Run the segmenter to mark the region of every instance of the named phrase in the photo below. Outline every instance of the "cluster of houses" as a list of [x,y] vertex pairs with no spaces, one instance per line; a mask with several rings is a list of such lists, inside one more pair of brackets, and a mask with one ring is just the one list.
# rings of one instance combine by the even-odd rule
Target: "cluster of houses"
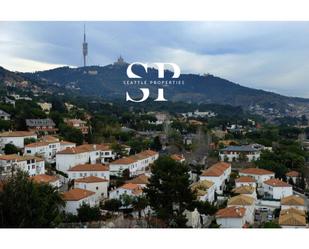
[[[160,156],[157,152],[150,150],[146,150],[130,156],[130,146],[122,145],[125,155],[118,155],[112,148],[111,144],[85,144],[76,146],[76,144],[68,141],[62,141],[57,137],[49,135],[38,136],[36,131],[31,130],[29,131],[12,131],[0,133],[0,149],[2,150],[6,144],[13,144],[22,152],[19,154],[12,154],[8,155],[0,154],[0,177],[2,178],[11,174],[18,169],[28,173],[29,177],[35,182],[49,184],[59,189],[63,194],[62,196],[66,203],[65,212],[75,214],[82,203],[86,203],[92,206],[97,205],[101,201],[108,198],[113,198],[120,199],[123,194],[135,196],[142,194],[142,189],[146,186],[150,170],[150,166]],[[126,169],[130,176],[135,178],[118,188],[109,190],[110,184],[110,176],[120,176]],[[57,172],[62,174],[50,175],[46,174],[45,163],[54,164]],[[68,183],[73,183],[73,188],[66,191]],[[36,128],[41,122],[32,122]]]
[[[281,180],[276,178],[274,173],[265,169],[255,168],[246,168],[238,171],[238,176],[235,180],[235,184],[231,196],[227,201],[226,207],[219,210],[215,215],[216,222],[222,228],[244,228],[254,224],[257,214],[261,210],[273,212],[276,209],[281,209],[278,221],[279,225],[284,228],[297,228],[306,227],[306,209],[304,199],[299,196],[293,194],[293,189],[291,185]],[[225,198],[223,193],[226,185],[229,181],[231,173],[231,164],[226,162],[220,162],[215,164],[203,171],[198,182],[192,184],[191,188],[196,194],[199,200],[214,203],[221,198]],[[296,175],[290,172],[286,175]]]

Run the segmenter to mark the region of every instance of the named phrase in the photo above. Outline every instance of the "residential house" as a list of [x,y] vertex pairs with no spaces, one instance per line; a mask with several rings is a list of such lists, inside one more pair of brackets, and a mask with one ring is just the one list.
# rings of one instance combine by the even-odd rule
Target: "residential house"
[[0,120],[5,120],[6,121],[10,120],[11,115],[2,110],[0,110]]
[[222,228],[243,228],[246,223],[246,209],[242,207],[241,207],[231,206],[233,207],[229,207],[218,210],[218,211],[215,215],[217,224]]
[[274,178],[263,182],[263,188],[265,196],[268,196],[274,199],[280,199],[284,197],[289,196],[293,194],[293,190],[291,185],[278,179]]
[[241,207],[245,208],[245,221],[250,224],[252,224],[254,221],[255,207],[255,198],[245,195],[240,194],[240,195],[235,196],[228,200],[228,204],[227,202],[228,207]]
[[236,177],[235,182],[236,188],[243,186],[251,186],[255,188],[258,186],[256,186],[256,182],[255,178],[254,178],[250,176],[241,176],[237,178]]
[[293,208],[295,209],[302,210],[306,211],[305,203],[304,199],[296,195],[289,195],[291,196],[283,197],[281,200],[281,210]]
[[65,208],[65,212],[68,213],[75,215],[77,214],[77,210],[83,203],[87,204],[91,207],[95,206],[96,205],[95,192],[84,189],[75,188],[63,193],[62,197],[63,199],[66,203]]
[[89,128],[86,121],[84,121],[80,119],[65,119],[64,121],[68,126],[78,129],[83,133],[81,134],[87,135],[88,133]]
[[297,181],[300,177],[300,173],[296,171],[290,171],[286,173],[287,180],[288,182],[291,178],[292,180],[295,185]]
[[71,148],[67,148],[56,153],[56,168],[61,171],[66,172],[72,167],[79,164],[83,164],[90,163],[88,164],[104,163],[107,161],[114,159],[116,155],[115,155],[109,145],[99,144],[85,144]]
[[271,171],[263,169],[257,168],[247,168],[239,171],[239,175],[242,176],[248,176],[253,177],[256,181],[258,186],[262,187],[264,181],[271,179],[275,177],[275,173]]
[[225,186],[226,181],[228,181],[231,173],[231,164],[229,163],[222,162],[218,162],[206,170],[202,172],[201,177],[200,175],[200,180],[207,180],[213,182],[215,186],[215,189],[218,194],[222,194],[223,190]]
[[297,209],[291,208],[289,209],[285,209],[281,210],[279,218],[279,225],[283,228],[306,228],[306,215],[305,211]]
[[47,114],[49,113],[52,107],[52,104],[47,102],[38,102],[37,104],[40,106],[43,111]]
[[34,138],[32,139],[37,139],[37,135],[33,132],[25,131],[10,131],[6,132],[0,133],[0,147],[2,148],[7,144],[12,144],[19,148],[24,148],[24,143],[25,139],[29,139]]
[[207,201],[211,203],[213,203],[215,200],[215,184],[212,182],[207,180],[203,180],[192,184],[191,186],[191,190],[195,192],[197,196],[198,200],[203,201]]
[[126,181],[126,183],[131,183],[139,185],[141,188],[145,188],[146,186],[149,182],[149,177],[147,175],[143,174],[141,174],[130,180]]
[[28,130],[45,134],[51,133],[55,133],[58,129],[57,129],[55,124],[53,120],[48,118],[44,119],[26,119],[26,124],[28,128]]
[[125,183],[124,185],[120,186],[120,187],[110,191],[109,196],[110,199],[122,199],[120,198],[124,195],[127,195],[132,197],[136,197],[142,195],[143,192],[142,187],[141,188],[138,184],[130,183]]
[[95,176],[86,176],[86,177],[74,179],[74,188],[85,189],[90,191],[95,192],[95,196],[96,202],[108,197],[108,190],[109,180],[107,179]]
[[34,155],[43,157],[45,160],[51,163],[54,163],[56,159],[56,153],[64,149],[68,148],[72,148],[76,146],[75,143],[73,143],[65,141],[60,141],[57,138],[51,139],[51,137],[47,137],[49,138],[46,138],[41,141],[36,142],[25,145],[24,154],[27,155]]
[[109,164],[110,170],[111,175],[117,175],[122,174],[123,170],[128,169],[130,173],[130,176],[135,176],[140,174],[144,174],[147,170],[149,166],[157,160],[159,156],[159,153],[151,150],[146,150],[136,154],[128,157],[124,157],[114,161]]
[[33,156],[21,156],[14,154],[10,154],[12,155],[0,155],[0,169],[1,175],[8,175],[15,171],[19,169],[27,173],[28,173],[29,176],[33,176],[46,173],[45,172],[45,161],[41,158],[40,158]]
[[58,176],[54,175],[40,174],[32,177],[30,179],[37,183],[42,184],[48,184],[56,188],[60,188],[61,186],[60,180]]
[[99,163],[95,164],[79,164],[68,169],[67,171],[69,179],[78,179],[92,176],[101,178],[102,179],[109,181],[110,179],[109,167],[103,164]]
[[265,148],[261,145],[257,144],[249,144],[251,145],[247,145],[235,146],[236,145],[229,146],[219,151],[219,157],[221,161],[226,161],[230,162],[237,161],[240,159],[245,160],[249,162],[257,160],[260,158],[261,151]]

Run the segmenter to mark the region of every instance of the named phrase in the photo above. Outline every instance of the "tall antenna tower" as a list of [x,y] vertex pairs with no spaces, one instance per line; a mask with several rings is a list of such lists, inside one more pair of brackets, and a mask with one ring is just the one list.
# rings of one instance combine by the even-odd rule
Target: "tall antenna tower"
[[86,67],[86,58],[88,54],[88,43],[86,41],[86,32],[85,23],[84,25],[84,38],[82,46],[83,57],[84,67]]

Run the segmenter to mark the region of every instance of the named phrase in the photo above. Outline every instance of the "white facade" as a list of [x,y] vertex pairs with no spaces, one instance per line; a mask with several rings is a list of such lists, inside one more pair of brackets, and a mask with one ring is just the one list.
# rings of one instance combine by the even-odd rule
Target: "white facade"
[[265,183],[264,183],[263,187],[264,193],[268,193],[268,195],[272,196],[273,199],[281,199],[281,198],[289,196],[293,194],[292,186],[285,187],[273,186],[269,185]]
[[[128,183],[130,184],[124,184],[124,185],[120,187],[110,191],[109,195],[109,199],[119,199],[124,195],[133,196],[131,197],[137,196],[142,194],[142,188],[140,187],[136,184],[132,184]],[[127,187],[128,186],[130,187]]]
[[110,174],[109,171],[86,171],[88,170],[82,171],[78,171],[70,170],[67,172],[68,174],[69,179],[77,179],[85,177],[93,176],[108,180],[109,182],[110,178]]
[[110,163],[109,166],[110,170],[110,174],[116,176],[124,170],[127,169],[130,171],[130,176],[134,176],[145,173],[146,168],[151,164],[155,162],[158,159],[159,155],[158,153],[151,151],[152,152],[147,151],[143,151],[135,155],[124,158],[122,158]]
[[257,174],[245,173],[239,172],[239,175],[242,176],[249,176],[253,177],[256,181],[258,186],[263,186],[263,182],[264,182],[275,177],[275,174],[274,173],[268,174],[262,174],[264,175]]
[[70,213],[74,215],[78,214],[77,213],[77,209],[84,203],[89,205],[90,207],[94,207],[96,204],[95,195],[94,195],[87,197],[80,200],[68,201],[66,201],[65,210],[66,213]]
[[74,184],[74,188],[76,188],[85,189],[90,191],[95,192],[95,201],[97,202],[103,199],[108,197],[108,188],[109,182],[107,181],[88,182],[79,181],[75,181]]
[[216,218],[216,221],[219,226],[220,224],[220,228],[242,228],[246,223],[245,216],[241,217],[233,218]]
[[[37,139],[37,135],[33,133],[31,134],[29,131],[28,135],[19,136],[19,135],[14,136],[15,132],[12,132],[12,135],[9,136],[5,135],[4,136],[0,134],[0,147],[2,148],[7,144],[12,144],[19,148],[24,148],[24,140],[27,138],[31,139],[29,138]],[[7,134],[7,133],[8,132],[4,133]],[[26,132],[25,133],[26,135]]]

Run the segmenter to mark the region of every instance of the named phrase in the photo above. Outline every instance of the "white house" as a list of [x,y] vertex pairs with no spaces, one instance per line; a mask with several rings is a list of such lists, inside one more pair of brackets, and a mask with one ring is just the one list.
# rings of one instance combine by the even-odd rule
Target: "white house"
[[240,159],[242,154],[244,157],[249,162],[254,161],[259,159],[260,157],[261,152],[264,147],[264,146],[257,144],[252,144],[248,145],[234,146],[229,146],[219,151],[219,157],[221,161],[226,161],[231,162],[236,161]]
[[67,173],[68,169],[79,164],[85,164],[87,163],[92,164],[99,163],[103,163],[107,160],[116,158],[110,147],[106,145],[102,144],[85,144],[72,148],[68,148],[64,150],[60,151],[56,153],[56,169]]
[[23,171],[28,173],[29,176],[33,176],[46,173],[45,172],[45,162],[43,159],[33,156],[21,156],[14,154],[10,154],[12,155],[0,155],[0,169],[1,175],[8,175],[12,173],[12,171],[15,171],[19,169]]
[[61,185],[59,177],[55,175],[40,174],[32,177],[30,179],[37,183],[44,184],[49,184],[54,187],[59,188],[61,187]]
[[94,176],[87,176],[87,177],[75,179],[74,182],[74,188],[85,189],[90,191],[95,192],[95,197],[96,201],[99,201],[103,199],[108,197],[108,190],[109,180]]
[[126,183],[131,183],[139,185],[141,188],[145,188],[149,181],[149,177],[147,175],[143,174],[141,174],[130,180],[126,181]]
[[110,170],[111,175],[116,175],[121,174],[123,170],[128,169],[130,173],[130,176],[135,176],[140,174],[144,174],[148,167],[158,159],[159,155],[159,153],[151,150],[146,150],[136,154],[128,157],[124,157],[114,161],[109,164]]
[[10,120],[11,115],[4,111],[0,109],[0,120],[5,120],[6,121]]
[[37,135],[33,132],[25,131],[8,131],[10,132],[6,132],[0,133],[0,147],[2,148],[7,144],[12,144],[19,148],[24,148],[24,140],[28,138],[29,139],[34,138],[32,139],[37,139]]
[[220,225],[221,228],[243,228],[246,223],[246,218],[245,213],[246,215],[246,209],[242,207],[226,207],[228,208],[221,209],[215,214],[217,224]]
[[267,196],[269,196],[274,199],[280,199],[284,197],[289,196],[293,194],[293,190],[291,185],[278,179],[274,178],[266,181],[264,181],[263,186],[264,194]]
[[55,162],[55,157],[57,152],[61,151],[61,149],[71,148],[75,147],[75,143],[60,141],[57,139],[53,140],[55,141],[48,140],[50,141],[41,141],[25,145],[24,154],[27,155],[34,155],[42,157],[47,161],[51,163]]
[[286,173],[287,180],[288,182],[291,178],[292,179],[294,184],[295,184],[300,177],[300,173],[296,171],[290,171]]
[[66,213],[70,213],[75,215],[77,214],[77,210],[83,203],[87,204],[91,207],[95,206],[96,205],[95,192],[90,191],[85,189],[74,188],[66,192],[64,192],[62,197],[63,199],[66,203],[65,207],[65,211]]
[[293,208],[295,209],[302,210],[306,211],[305,203],[304,199],[296,195],[290,195],[292,196],[283,197],[281,200],[281,210]]
[[223,191],[225,185],[225,181],[228,180],[231,173],[231,165],[230,163],[220,162],[213,165],[209,168],[207,170],[203,171],[200,177],[200,180],[206,180],[210,181],[214,183],[216,192],[220,195]]
[[69,168],[67,172],[68,174],[69,179],[75,179],[88,177],[92,176],[107,180],[108,182],[110,179],[109,167],[103,164],[99,163],[96,164],[80,164],[73,167]]
[[294,209],[295,208],[291,208],[289,209],[285,209],[281,210],[279,218],[279,225],[283,228],[306,228],[306,214],[304,210]]
[[236,196],[235,196],[228,200],[228,204],[227,202],[228,207],[241,207],[245,208],[245,218],[246,222],[250,224],[254,223],[255,205],[255,200],[254,198],[247,195],[243,195],[241,194]]
[[236,188],[243,186],[251,186],[255,188],[257,187],[256,185],[256,181],[253,177],[249,176],[241,176],[235,179],[235,184]]
[[215,184],[212,182],[207,180],[203,180],[192,184],[191,186],[191,190],[195,192],[197,192],[196,193],[198,200],[203,201],[207,201],[211,203],[213,203],[215,200]]
[[122,195],[128,195],[133,197],[142,195],[143,191],[141,187],[137,184],[129,183],[127,183],[115,189],[111,191],[110,190],[109,197],[111,199],[120,199]]
[[239,171],[239,175],[242,176],[248,176],[253,177],[256,181],[258,186],[262,187],[264,182],[267,180],[271,179],[275,177],[275,173],[271,171],[263,169],[257,168],[247,168]]

